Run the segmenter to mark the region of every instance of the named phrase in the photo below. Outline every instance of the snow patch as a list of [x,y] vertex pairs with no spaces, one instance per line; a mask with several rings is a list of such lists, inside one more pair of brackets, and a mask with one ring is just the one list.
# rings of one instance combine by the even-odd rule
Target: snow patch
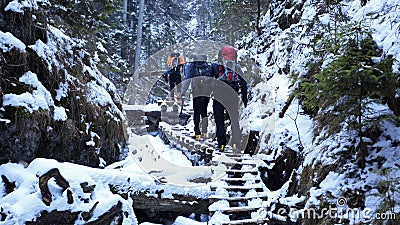
[[68,117],[67,118],[66,109],[64,107],[58,106],[54,106],[54,119],[57,121],[66,121]]
[[5,33],[0,30],[0,47],[4,53],[7,52],[8,52],[15,48],[22,52],[25,52],[26,46],[24,43],[17,38],[12,35],[11,33],[7,32]]
[[16,0],[14,0],[10,2],[9,3],[5,8],[4,11],[12,11],[18,13],[24,13],[24,9],[27,8],[31,10],[33,9],[36,10],[39,8],[39,3],[48,3],[48,1],[46,0],[26,0],[22,1]]

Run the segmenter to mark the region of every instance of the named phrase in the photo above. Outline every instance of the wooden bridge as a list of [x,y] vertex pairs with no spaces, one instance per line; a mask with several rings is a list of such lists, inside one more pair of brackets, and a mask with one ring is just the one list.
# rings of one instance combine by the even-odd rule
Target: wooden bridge
[[[200,156],[201,164],[211,166],[213,174],[212,179],[209,183],[212,193],[208,198],[208,212],[211,216],[209,223],[212,224],[231,225],[238,224],[286,224],[283,222],[270,217],[275,214],[268,213],[265,203],[268,197],[268,190],[262,181],[260,171],[261,168],[270,167],[264,161],[248,154],[244,154],[243,151],[233,149],[228,145],[222,153],[215,145],[216,144],[211,137],[198,140],[194,139],[193,128],[185,126],[178,118],[179,111],[173,103],[161,103],[166,107],[162,107],[160,119],[157,123],[160,137],[169,144],[181,150],[186,154],[196,154]],[[184,112],[190,115],[193,113],[189,111]],[[193,162],[195,164],[200,162]]]
[[224,221],[216,221],[215,224],[265,224],[268,220],[263,201],[267,199],[266,188],[261,179],[259,168],[268,166],[261,160],[253,157],[247,154],[244,154],[239,151],[235,151],[228,145],[223,153],[214,147],[214,143],[209,139],[201,140],[194,140],[191,133],[187,127],[178,125],[172,126],[166,123],[161,123],[160,126],[164,135],[170,140],[171,144],[183,149],[187,149],[201,155],[208,165],[212,166],[213,178],[210,184],[211,190],[213,194],[209,197],[209,212],[211,215],[211,223],[214,215],[219,218],[224,218]]

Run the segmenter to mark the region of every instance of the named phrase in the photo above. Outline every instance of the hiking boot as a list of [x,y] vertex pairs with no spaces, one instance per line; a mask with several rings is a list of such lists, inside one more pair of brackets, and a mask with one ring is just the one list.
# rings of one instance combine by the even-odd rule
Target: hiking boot
[[237,144],[233,144],[232,146],[232,150],[234,154],[239,154],[242,152],[240,151],[242,150],[238,149]]
[[201,135],[195,135],[195,140],[200,140],[201,139]]
[[235,144],[233,144],[232,148],[233,150],[237,150],[237,145]]
[[224,152],[225,148],[225,145],[222,145],[218,147],[221,152]]
[[207,133],[202,133],[202,138],[205,139],[207,138]]

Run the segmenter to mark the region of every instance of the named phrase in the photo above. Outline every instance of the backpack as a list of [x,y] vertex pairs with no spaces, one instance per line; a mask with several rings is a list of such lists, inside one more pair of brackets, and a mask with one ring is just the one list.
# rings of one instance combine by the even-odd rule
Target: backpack
[[184,64],[184,60],[183,57],[181,57],[179,53],[172,53],[167,59],[168,71],[173,74],[180,73],[181,68],[181,64]]
[[179,63],[179,59],[178,57],[174,57],[172,58],[171,59],[171,63],[169,67],[169,74],[180,74],[180,71],[181,67]]
[[210,77],[211,75],[211,71],[210,71],[211,66],[206,62],[196,61],[197,62],[193,62],[192,70],[193,73],[193,77],[206,76]]
[[219,58],[223,65],[219,65],[218,68],[218,75],[217,79],[220,80],[224,81],[228,83],[237,82],[239,81],[239,66],[236,62],[237,56],[236,50],[231,46],[224,46],[219,53]]
[[191,70],[190,72],[192,73],[192,77],[197,79],[192,80],[192,86],[194,93],[200,94],[208,96],[211,93],[212,89],[212,84],[213,80],[211,70],[211,66],[208,62],[202,61],[194,61],[196,62],[192,62]]
[[175,68],[180,64],[179,59],[179,57],[173,57],[171,61],[171,68]]
[[218,78],[216,79],[230,83],[235,82],[239,82],[238,67],[236,64],[232,64],[231,66],[227,66],[221,65],[218,66]]

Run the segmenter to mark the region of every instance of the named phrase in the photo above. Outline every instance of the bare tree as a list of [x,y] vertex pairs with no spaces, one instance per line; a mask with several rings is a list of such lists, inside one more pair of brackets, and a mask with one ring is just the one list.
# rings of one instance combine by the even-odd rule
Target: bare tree
[[127,13],[128,9],[128,0],[123,0],[123,6],[122,11],[123,15],[122,16],[123,20],[123,24],[126,25],[127,25],[127,15],[128,11]]
[[[143,23],[144,5],[144,0],[140,0],[139,9],[139,14],[137,30],[136,48],[135,53],[135,60],[134,69],[136,70],[139,68],[140,64],[141,47],[143,32]],[[136,77],[133,78],[136,79]]]
[[[121,56],[123,59],[127,59],[128,57],[128,42],[126,34],[124,34],[122,35],[121,46]],[[122,15],[123,25],[125,28],[125,30],[127,26],[127,22],[128,6],[128,0],[123,0],[122,11]]]
[[260,27],[261,11],[261,1],[259,0],[257,0],[257,9],[256,24],[256,30],[258,35],[261,36],[262,32],[262,28]]

